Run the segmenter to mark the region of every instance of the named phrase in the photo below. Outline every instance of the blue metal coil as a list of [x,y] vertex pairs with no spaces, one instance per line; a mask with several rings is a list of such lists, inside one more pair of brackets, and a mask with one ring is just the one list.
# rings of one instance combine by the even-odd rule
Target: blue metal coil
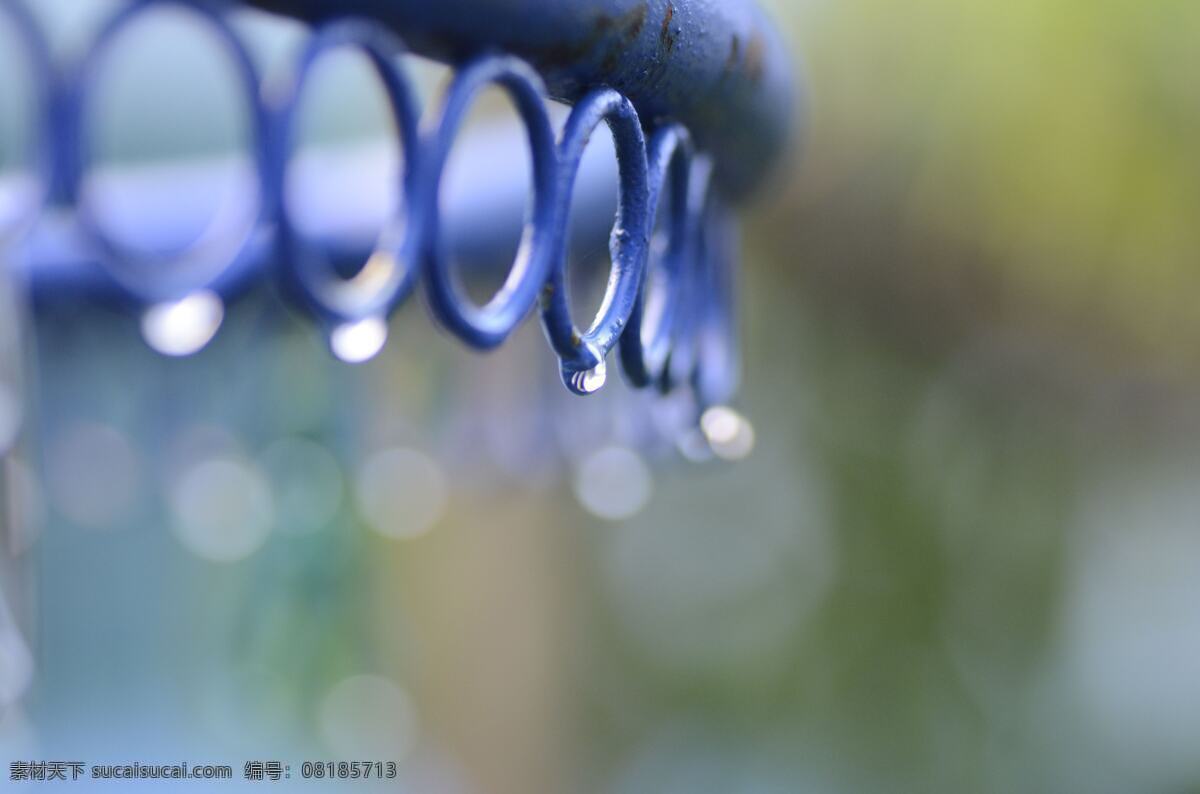
[[[638,116],[631,103],[612,89],[599,89],[585,97],[574,109],[566,124],[559,150],[559,161],[557,239],[553,268],[544,290],[542,316],[547,335],[562,363],[563,382],[576,393],[585,394],[598,390],[604,383],[604,361],[623,333],[642,285],[649,247],[650,219],[645,141]],[[601,122],[608,122],[614,138],[620,178],[617,216],[610,240],[612,271],[607,290],[597,316],[586,331],[580,331],[571,318],[567,295],[566,272],[567,261],[566,248],[567,220],[576,172],[589,136]]]
[[[559,165],[550,123],[542,100],[543,92],[537,73],[519,59],[503,56],[485,56],[461,70],[449,87],[436,119],[431,123],[414,206],[418,215],[412,227],[426,239],[423,246],[430,304],[437,318],[452,332],[474,347],[486,349],[500,345],[530,312],[552,266],[563,201],[558,189]],[[462,295],[444,248],[439,221],[441,177],[455,136],[474,96],[489,84],[498,84],[509,93],[525,125],[533,164],[533,191],[518,254],[503,287],[485,307],[476,307]]]
[[[364,52],[385,90],[391,114],[405,154],[420,150],[419,113],[415,92],[398,63],[405,50],[399,39],[380,27],[353,20],[332,22],[315,33],[301,52],[282,89],[274,92],[272,99],[273,137],[266,149],[270,194],[278,204],[276,208],[283,254],[279,262],[288,263],[281,274],[295,295],[321,318],[337,324],[376,315],[386,315],[409,295],[419,273],[421,237],[406,232],[417,227],[407,214],[418,202],[402,202],[380,236],[364,270],[350,280],[322,270],[319,258],[311,256],[310,244],[297,228],[285,200],[284,186],[294,145],[295,117],[309,75],[322,56],[338,48],[351,47]],[[404,195],[416,196],[419,175],[415,158],[408,157],[400,175]]]
[[[683,126],[668,119],[643,119],[627,96],[607,86],[582,93],[557,139],[546,111],[547,90],[537,69],[509,54],[481,54],[461,65],[437,107],[423,114],[400,57],[406,50],[397,35],[370,19],[340,18],[318,24],[279,84],[266,85],[246,46],[228,20],[229,5],[191,0],[134,0],[109,19],[72,70],[56,70],[45,39],[19,0],[0,0],[0,12],[18,29],[40,92],[42,134],[37,155],[41,202],[72,206],[82,234],[99,254],[107,286],[142,308],[212,289],[228,297],[251,284],[256,273],[272,272],[291,299],[312,313],[330,331],[368,320],[382,320],[402,305],[421,281],[436,321],[467,344],[480,349],[496,348],[537,307],[566,385],[577,394],[591,393],[604,384],[607,357],[615,347],[629,383],[666,392],[687,388],[694,396],[696,414],[733,399],[737,378],[733,283],[735,223],[714,177],[714,160]],[[205,235],[190,249],[167,253],[141,250],[110,234],[85,186],[90,168],[87,117],[94,98],[96,68],[122,31],[147,12],[166,7],[183,8],[217,37],[237,74],[252,127],[256,198],[250,216]],[[297,112],[314,66],[329,52],[347,47],[365,54],[384,91],[404,156],[398,185],[403,199],[378,238],[367,262],[352,278],[343,276],[297,223],[283,189],[294,158]],[[486,305],[476,305],[466,295],[450,263],[440,210],[442,175],[460,127],[477,94],[491,84],[506,90],[517,110],[531,154],[533,179],[519,251],[503,286]],[[613,134],[619,178],[618,212],[609,243],[612,266],[607,291],[596,317],[582,328],[571,315],[566,288],[568,232],[576,173],[589,137],[604,122]],[[43,207],[30,205],[0,236],[18,235]]]
[[[685,269],[696,249],[690,242],[695,233],[690,212],[689,191],[692,178],[694,153],[690,137],[680,125],[669,125],[658,130],[648,141],[648,222],[653,229],[661,214],[664,232],[651,240],[651,253],[620,346],[621,361],[628,378],[638,388],[661,382],[676,333],[681,314],[682,281]],[[694,168],[705,169],[705,164],[698,162]]]

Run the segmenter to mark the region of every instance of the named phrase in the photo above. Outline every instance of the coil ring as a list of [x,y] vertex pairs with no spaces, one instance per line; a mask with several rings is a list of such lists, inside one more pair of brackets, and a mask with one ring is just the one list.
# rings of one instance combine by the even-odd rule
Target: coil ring
[[701,317],[704,313],[706,300],[704,279],[708,266],[710,247],[706,230],[714,190],[713,179],[713,164],[706,156],[695,156],[689,173],[686,249],[683,255],[685,266],[681,268],[677,297],[678,307],[669,336],[667,357],[654,384],[660,392],[665,394],[692,382],[698,354],[698,337]]
[[[266,110],[258,99],[260,82],[258,70],[240,38],[224,14],[207,5],[183,0],[137,0],[113,14],[78,64],[74,89],[66,97],[67,140],[74,141],[74,159],[67,172],[68,191],[76,206],[80,227],[102,253],[101,261],[111,277],[129,292],[150,301],[180,297],[198,286],[212,282],[241,255],[268,214],[270,190],[266,150],[268,124]],[[100,65],[115,38],[146,13],[167,7],[175,7],[200,19],[226,50],[241,83],[251,124],[258,202],[257,211],[234,234],[215,234],[181,251],[166,255],[147,254],[113,238],[105,229],[82,185],[91,164],[85,124]]]
[[648,142],[648,228],[654,230],[665,199],[670,199],[663,238],[653,232],[640,288],[619,346],[623,370],[634,387],[642,388],[659,379],[668,358],[680,308],[680,282],[689,249],[689,186],[693,154],[692,143],[685,129],[678,125],[669,125],[653,133]]
[[[646,145],[638,115],[629,100],[612,89],[597,89],[583,98],[569,115],[560,143],[555,252],[554,266],[543,295],[542,316],[548,339],[560,359],[564,383],[575,392],[588,393],[603,385],[603,361],[624,330],[641,286],[648,246],[648,183]],[[609,243],[612,266],[608,287],[595,318],[585,332],[577,328],[571,317],[566,280],[569,213],[574,184],[583,152],[593,131],[602,122],[608,122],[615,146],[619,172],[617,215]]]
[[[419,272],[418,238],[411,217],[411,196],[420,152],[417,108],[414,90],[397,62],[406,51],[400,40],[379,26],[362,19],[342,19],[320,28],[307,42],[274,100],[273,135],[270,166],[280,232],[281,260],[291,265],[283,271],[288,284],[313,311],[332,323],[354,322],[368,317],[386,315],[408,296]],[[400,137],[404,164],[398,178],[400,202],[379,236],[365,266],[354,276],[347,279],[320,264],[323,260],[311,253],[311,245],[297,226],[287,203],[286,182],[296,133],[295,125],[307,80],[324,55],[337,48],[353,48],[365,55],[384,89],[391,117]]]
[[[424,235],[426,286],[430,305],[437,319],[465,342],[480,349],[491,349],[502,343],[533,308],[551,265],[555,242],[554,226],[557,219],[555,181],[557,166],[552,130],[543,102],[544,90],[541,79],[531,67],[512,56],[484,56],[467,65],[456,75],[444,98],[442,108],[428,135],[418,204],[425,217],[419,222]],[[485,87],[494,84],[506,90],[526,128],[533,167],[533,191],[516,259],[502,288],[483,308],[475,305],[464,294],[453,273],[440,231],[440,181],[456,134],[474,97]]]

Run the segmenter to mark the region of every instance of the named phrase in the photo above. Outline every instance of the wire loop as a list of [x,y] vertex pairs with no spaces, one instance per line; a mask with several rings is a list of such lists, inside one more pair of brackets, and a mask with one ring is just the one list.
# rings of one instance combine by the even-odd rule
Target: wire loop
[[689,175],[684,259],[685,265],[681,268],[676,298],[678,307],[669,335],[667,358],[654,383],[661,393],[669,393],[682,386],[688,386],[693,382],[699,351],[699,336],[703,318],[707,311],[706,279],[709,268],[710,243],[707,226],[713,212],[713,167],[710,158],[697,155],[692,162]]
[[699,270],[702,288],[697,291],[696,348],[691,383],[702,409],[729,403],[737,393],[740,377],[740,363],[736,316],[736,276],[738,236],[729,212],[715,195],[709,205],[704,228],[705,266]]
[[[279,90],[273,94],[273,136],[269,166],[276,200],[280,237],[284,279],[300,299],[325,320],[340,324],[388,314],[409,295],[419,272],[418,238],[411,216],[411,198],[419,161],[419,114],[414,91],[399,61],[405,50],[400,40],[379,26],[362,19],[341,19],[319,29],[307,42]],[[395,179],[400,199],[361,269],[352,278],[343,278],[328,265],[329,259],[312,250],[321,242],[308,239],[297,224],[288,202],[287,183],[289,165],[294,155],[297,119],[308,79],[325,55],[340,48],[351,48],[365,55],[386,93],[389,112],[400,139],[403,165]]]
[[[470,345],[484,350],[500,345],[533,308],[551,265],[556,240],[554,226],[557,220],[555,181],[558,170],[551,127],[543,102],[544,89],[537,73],[524,62],[510,56],[483,56],[460,70],[446,93],[439,116],[430,128],[425,149],[427,157],[422,174],[418,204],[421,210],[427,294],[435,316],[446,328]],[[440,230],[440,201],[441,179],[456,134],[475,96],[491,83],[504,89],[512,100],[526,128],[533,166],[533,190],[516,259],[502,288],[484,307],[475,306],[465,295],[453,272]]]
[[[271,188],[267,163],[267,110],[259,99],[260,79],[256,65],[226,15],[208,4],[182,0],[138,0],[118,10],[106,23],[77,66],[71,88],[64,88],[65,140],[73,143],[72,160],[64,165],[67,195],[75,204],[79,225],[88,239],[102,252],[101,262],[111,277],[123,288],[146,302],[177,298],[214,281],[243,254],[268,216]],[[250,119],[257,201],[250,217],[229,220],[226,224],[213,224],[190,248],[168,253],[144,251],[112,236],[102,219],[102,212],[86,188],[86,179],[92,164],[86,123],[105,58],[116,38],[148,13],[170,7],[195,16],[220,42],[237,73]]]
[[[574,391],[586,393],[603,385],[603,377],[585,378],[581,374],[596,371],[622,335],[637,298],[645,266],[649,236],[646,144],[637,112],[626,98],[611,89],[597,89],[583,98],[569,115],[559,147],[559,169],[554,265],[543,297],[542,316],[548,339],[560,359],[564,382]],[[579,330],[571,318],[567,291],[568,229],[573,188],[582,155],[592,133],[601,122],[607,122],[613,135],[620,178],[617,212],[609,243],[612,266],[608,286],[598,313],[586,331]]]
[[654,231],[658,219],[663,221],[663,232],[653,231],[642,282],[619,347],[623,370],[634,387],[643,388],[660,379],[668,358],[680,311],[681,281],[691,246],[689,242],[689,190],[693,153],[692,143],[685,129],[678,125],[669,125],[653,133],[648,143],[648,227]]

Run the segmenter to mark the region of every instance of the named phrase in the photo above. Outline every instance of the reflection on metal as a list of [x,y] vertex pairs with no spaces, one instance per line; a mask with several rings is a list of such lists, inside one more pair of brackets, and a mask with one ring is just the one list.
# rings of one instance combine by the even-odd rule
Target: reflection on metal
[[[0,20],[16,25],[43,100],[37,166],[41,200],[17,215],[40,228],[17,249],[36,281],[82,246],[100,266],[89,278],[143,311],[143,333],[153,348],[170,355],[187,355],[204,347],[220,325],[224,304],[264,272],[279,273],[286,295],[319,318],[335,355],[349,362],[372,358],[386,342],[386,321],[421,281],[440,325],[473,347],[488,350],[504,342],[537,306],[567,387],[581,395],[598,391],[606,381],[606,359],[616,346],[629,383],[661,392],[691,391],[689,427],[696,428],[704,411],[732,399],[738,376],[731,299],[736,236],[727,198],[753,185],[779,148],[790,118],[790,91],[780,47],[752,4],[738,2],[722,9],[691,2],[569,2],[547,10],[546,20],[531,12],[528,39],[504,25],[490,27],[491,43],[522,55],[482,54],[485,19],[521,10],[518,0],[480,7],[455,27],[451,3],[328,4],[320,1],[254,3],[316,23],[315,30],[280,80],[266,83],[230,15],[238,4],[214,5],[194,0],[142,0],[125,5],[107,21],[73,69],[58,69],[43,36],[20,0],[0,0]],[[237,75],[252,141],[236,207],[224,203],[193,246],[166,253],[106,228],[103,210],[89,203],[87,186],[101,168],[90,166],[88,108],[95,96],[99,61],[131,25],[163,7],[191,16],[218,44]],[[331,51],[349,49],[365,54],[387,100],[402,156],[396,184],[401,197],[368,250],[346,251],[292,216],[296,203],[283,195],[295,160],[296,115],[313,68]],[[441,212],[442,174],[463,120],[482,88],[498,86],[513,100],[532,158],[532,188],[519,250],[503,288],[482,307],[467,298],[452,267]],[[586,327],[576,326],[567,301],[566,269],[577,172],[592,133],[603,121],[613,132],[620,199],[609,239],[612,273],[600,311]],[[105,195],[134,210],[145,197],[204,192],[205,168],[197,167],[186,180],[175,168],[155,174],[104,168]],[[436,109],[423,113],[405,67],[399,32],[411,32],[420,52],[453,59],[459,68]],[[551,17],[566,14],[575,23],[556,33],[564,49],[555,57],[537,42]],[[562,133],[556,137],[545,104],[549,94],[575,101]],[[604,34],[587,46],[571,44],[585,23]],[[652,57],[642,49],[652,18],[661,20]],[[628,53],[611,47],[597,60],[612,35],[625,35]],[[659,205],[664,211],[662,240],[654,239]],[[346,257],[367,263],[348,274]],[[644,60],[657,71],[633,75]],[[375,18],[345,18],[355,8]],[[719,33],[708,25],[729,22]],[[705,68],[725,70],[715,79]]]

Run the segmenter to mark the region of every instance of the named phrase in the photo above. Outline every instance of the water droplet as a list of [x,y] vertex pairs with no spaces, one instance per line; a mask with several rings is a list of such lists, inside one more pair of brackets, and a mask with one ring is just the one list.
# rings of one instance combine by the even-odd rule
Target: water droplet
[[706,410],[701,417],[700,427],[714,454],[726,461],[735,461],[744,459],[750,455],[755,445],[755,432],[750,422],[737,412],[727,406],[716,406]]
[[152,306],[142,315],[141,332],[148,345],[158,352],[168,356],[179,357],[191,355],[203,349],[214,337],[224,318],[224,304],[218,295],[208,290],[199,290],[177,301],[159,303]]
[[593,347],[589,346],[589,350],[598,361],[596,366],[587,370],[574,369],[564,365],[562,369],[563,381],[570,390],[579,395],[588,395],[596,393],[605,385],[607,376],[607,367],[605,358],[602,352]]
[[358,321],[347,323],[337,326],[330,335],[330,347],[335,356],[347,363],[363,363],[375,357],[382,349],[387,341],[388,329],[385,320],[380,317],[369,317]]

